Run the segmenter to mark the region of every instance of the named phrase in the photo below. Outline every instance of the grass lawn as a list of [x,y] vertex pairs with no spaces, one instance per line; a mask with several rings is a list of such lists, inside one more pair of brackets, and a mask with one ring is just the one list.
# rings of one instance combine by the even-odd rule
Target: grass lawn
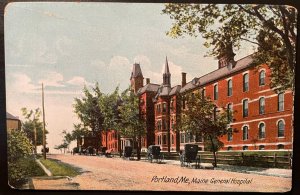
[[57,160],[52,159],[48,159],[44,160],[43,158],[40,158],[41,163],[48,169],[50,170],[54,177],[55,176],[68,176],[73,177],[81,173],[79,168],[76,168],[70,165]]
[[21,158],[14,162],[10,163],[9,162],[8,173],[9,184],[16,188],[21,188],[23,184],[24,184],[27,182],[27,178],[39,176],[46,176],[46,175],[42,168],[36,163],[35,159],[31,156],[32,157]]

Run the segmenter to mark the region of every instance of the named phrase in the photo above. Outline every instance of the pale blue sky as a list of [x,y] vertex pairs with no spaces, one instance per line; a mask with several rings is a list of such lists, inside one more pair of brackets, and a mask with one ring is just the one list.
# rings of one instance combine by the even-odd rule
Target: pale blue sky
[[[200,37],[196,38],[188,37],[174,39],[167,37],[166,33],[171,26],[172,22],[167,15],[161,15],[164,4],[95,3],[10,3],[5,10],[5,45],[7,110],[12,114],[18,116],[22,119],[20,109],[24,107],[32,108],[41,107],[41,99],[40,95],[41,81],[45,86],[45,94],[46,118],[49,131],[48,140],[50,147],[61,143],[60,132],[65,129],[72,131],[72,124],[78,122],[72,107],[74,97],[80,97],[83,85],[92,85],[97,81],[100,85],[101,90],[106,93],[110,92],[119,84],[121,89],[125,89],[128,85],[133,62],[140,62],[144,77],[150,77],[152,83],[162,83],[162,68],[165,62],[165,57],[168,56],[172,78],[172,85],[181,84],[181,71],[187,72],[187,79],[190,80],[194,77],[198,77],[217,68],[217,61],[212,58],[203,57],[208,50],[202,46],[203,41]],[[237,59],[251,53],[251,49],[244,47],[237,54]]]

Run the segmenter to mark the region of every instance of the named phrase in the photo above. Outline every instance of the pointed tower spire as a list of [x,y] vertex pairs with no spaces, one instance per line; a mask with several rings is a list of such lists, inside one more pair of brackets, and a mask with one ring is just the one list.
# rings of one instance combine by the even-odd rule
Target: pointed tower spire
[[169,71],[169,68],[167,56],[166,55],[165,70],[163,74],[163,85],[171,86],[171,75]]
[[165,68],[165,72],[163,73],[168,74],[169,73],[169,69],[167,55],[166,57]]

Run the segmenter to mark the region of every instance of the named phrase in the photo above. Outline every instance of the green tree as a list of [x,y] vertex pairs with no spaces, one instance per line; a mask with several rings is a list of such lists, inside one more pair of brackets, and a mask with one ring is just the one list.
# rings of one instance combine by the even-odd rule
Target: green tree
[[197,93],[193,94],[186,94],[185,99],[187,100],[186,109],[183,110],[182,113],[180,124],[179,123],[181,130],[194,135],[202,135],[206,141],[210,141],[209,148],[213,153],[214,157],[214,161],[213,165],[216,167],[217,166],[216,155],[217,150],[223,145],[219,142],[219,137],[231,133],[228,124],[230,120],[231,122],[232,117],[232,113],[223,107],[221,111],[217,111],[215,104],[211,100],[207,98],[203,98],[201,94]]
[[21,161],[25,158],[29,157],[32,153],[33,146],[32,145],[26,134],[22,131],[8,131],[7,143],[8,147],[7,146],[8,152],[7,150],[8,168],[8,175],[9,183],[14,186],[19,184],[23,182],[26,178],[27,172],[28,171],[23,168]]
[[85,85],[83,90],[84,96],[81,98],[75,98],[74,109],[75,113],[76,113],[83,124],[85,128],[90,128],[94,136],[99,136],[100,141],[101,139],[101,132],[103,128],[104,116],[99,104],[99,99],[103,98],[103,95],[100,90],[99,87],[98,83],[96,83],[94,88],[93,86],[92,91],[91,93]]
[[109,129],[110,130],[114,130],[118,129],[119,117],[119,113],[118,108],[121,102],[119,94],[119,87],[115,87],[117,88],[110,94],[103,94],[98,100],[99,106],[101,110],[103,118],[102,128],[105,133],[106,139],[106,148],[108,144],[107,143],[108,139],[107,138]]
[[73,124],[74,128],[71,133],[72,141],[75,140],[77,141],[77,146],[78,148],[81,143],[81,137],[87,136],[89,133],[88,129],[82,126],[82,124]]
[[139,160],[140,158],[141,144],[141,137],[145,135],[146,133],[145,119],[142,116],[140,112],[139,104],[139,100],[138,96],[135,95],[134,92],[129,89],[126,89],[121,95],[122,103],[119,107],[120,125],[120,134],[125,137],[128,137],[133,139],[134,145],[137,145],[137,156]]
[[[22,108],[21,110],[23,115],[25,118],[24,122],[22,122],[22,129],[25,133],[28,138],[33,145],[38,146],[43,144],[43,124],[40,120],[41,112],[39,108],[38,108],[34,110],[29,110],[26,108]],[[48,132],[46,129],[45,133],[47,134]],[[34,149],[36,154],[36,146]],[[36,136],[36,144],[35,141],[35,134]],[[36,135],[35,133],[36,131]]]
[[69,146],[72,141],[73,141],[73,137],[71,133],[70,133],[65,130],[63,130],[61,134],[62,134],[63,138],[63,143],[60,145],[62,145],[64,149],[64,154],[65,152],[66,149],[69,150]]
[[212,56],[222,56],[231,51],[240,49],[240,46],[246,42],[251,43],[257,50],[254,55],[255,59],[255,63],[260,64],[264,63],[268,64],[272,71],[271,76],[271,87],[274,87],[276,91],[291,89],[294,91],[296,44],[297,34],[296,35],[297,25],[297,10],[293,7],[289,6],[269,5],[251,5],[227,4],[223,5],[209,4],[166,4],[161,13],[169,15],[173,22],[172,26],[167,35],[175,38],[187,35],[196,37],[200,34],[205,39],[204,46],[213,48],[207,53]]

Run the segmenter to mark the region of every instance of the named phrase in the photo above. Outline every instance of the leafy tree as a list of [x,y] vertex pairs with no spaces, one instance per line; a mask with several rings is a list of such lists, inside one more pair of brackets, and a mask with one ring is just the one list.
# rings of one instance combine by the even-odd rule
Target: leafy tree
[[62,133],[63,139],[63,143],[62,145],[64,149],[64,153],[65,153],[65,149],[68,149],[69,151],[69,146],[70,144],[73,140],[72,134],[68,132],[65,130],[63,130]]
[[182,113],[180,124],[181,129],[186,132],[191,133],[194,135],[202,135],[206,141],[210,141],[210,149],[213,153],[214,157],[214,161],[213,165],[217,167],[216,154],[217,151],[222,145],[218,139],[218,138],[231,132],[228,127],[228,123],[232,118],[232,113],[224,108],[221,112],[217,113],[216,105],[209,99],[207,99],[198,93],[194,94],[188,94],[184,96],[187,101],[186,109],[183,110]]
[[[24,122],[22,122],[22,129],[26,135],[29,139],[31,143],[37,146],[42,145],[43,143],[43,124],[40,120],[41,112],[39,108],[38,108],[34,110],[29,110],[26,108],[22,108],[21,110],[23,115],[25,118]],[[35,142],[35,130],[36,132],[36,145]],[[46,129],[45,133],[47,134],[48,132]],[[36,148],[34,148],[35,152],[36,154]]]
[[74,128],[71,133],[72,141],[75,140],[77,141],[77,147],[79,147],[79,146],[81,142],[82,141],[80,141],[82,136],[87,136],[89,133],[88,129],[82,126],[82,124],[73,124]]
[[102,95],[98,100],[99,106],[101,110],[103,118],[102,128],[105,133],[106,139],[106,148],[108,144],[107,143],[108,139],[107,138],[108,132],[109,130],[118,129],[119,117],[119,115],[118,108],[121,103],[121,100],[119,94],[119,89],[117,86],[113,93],[109,94]]
[[138,146],[137,151],[137,155],[139,160],[140,158],[141,142],[141,137],[146,134],[145,127],[146,129],[144,118],[140,116],[139,101],[138,95],[137,97],[134,93],[134,92],[129,89],[126,89],[121,95],[122,103],[119,107],[120,125],[120,133],[122,136],[132,138],[134,143]]
[[84,97],[80,98],[75,98],[74,110],[85,127],[89,127],[92,132],[94,136],[100,136],[100,141],[101,139],[101,132],[103,128],[104,116],[99,104],[99,99],[101,99],[103,95],[100,90],[99,87],[98,83],[96,83],[94,89],[93,87],[92,92],[89,91],[85,85],[84,90],[83,88]]
[[259,4],[251,5],[227,4],[223,5],[209,4],[166,4],[161,13],[166,14],[173,20],[173,24],[167,35],[175,38],[187,35],[196,37],[200,34],[205,39],[204,46],[213,48],[207,53],[212,56],[223,56],[226,54],[232,55],[232,49],[237,50],[246,42],[250,43],[258,50],[254,55],[256,64],[267,63],[272,70],[271,77],[271,87],[274,87],[277,91],[289,89],[294,90],[296,45],[297,15],[297,10],[293,7],[289,6],[271,5],[263,5]]
[[19,184],[23,182],[26,178],[26,170],[22,168],[22,164],[20,162],[25,158],[29,157],[32,153],[33,146],[32,145],[26,134],[22,131],[8,131],[7,143],[8,147],[7,157],[8,161],[8,175],[9,183],[14,186]]

